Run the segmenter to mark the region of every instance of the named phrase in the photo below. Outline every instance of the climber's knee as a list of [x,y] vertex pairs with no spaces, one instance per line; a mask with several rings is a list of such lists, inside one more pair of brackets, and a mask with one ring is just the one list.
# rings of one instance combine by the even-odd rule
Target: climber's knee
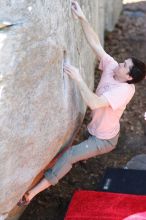
[[50,169],[44,173],[45,180],[46,179],[47,179],[51,185],[56,185],[58,182],[59,181],[57,177],[53,172],[52,169]]

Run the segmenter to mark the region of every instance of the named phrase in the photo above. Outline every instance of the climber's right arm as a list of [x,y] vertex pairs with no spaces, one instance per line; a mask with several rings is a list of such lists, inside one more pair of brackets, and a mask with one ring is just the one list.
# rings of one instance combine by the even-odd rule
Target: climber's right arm
[[98,59],[100,60],[105,54],[106,53],[101,44],[98,36],[93,29],[87,20],[80,7],[77,1],[72,0],[72,11],[74,15],[78,17],[81,23],[85,36],[87,40],[87,41],[95,53]]

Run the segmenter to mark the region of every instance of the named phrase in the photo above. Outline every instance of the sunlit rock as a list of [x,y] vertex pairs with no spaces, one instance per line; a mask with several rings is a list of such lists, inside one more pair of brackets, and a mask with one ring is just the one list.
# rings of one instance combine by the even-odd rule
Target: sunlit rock
[[[10,216],[6,219],[18,219],[19,211],[15,207],[19,199],[48,164],[59,151],[61,149],[69,144],[73,138],[84,117],[86,109],[76,85],[70,78],[63,73],[63,63],[65,58],[71,63],[79,68],[83,77],[92,90],[93,86],[95,56],[87,44],[81,28],[78,21],[73,20],[70,8],[71,0],[39,0],[35,1],[23,0],[0,0],[0,162],[0,219],[5,219],[8,214]],[[82,8],[94,29],[99,32],[102,43],[105,26],[105,20],[109,15],[105,11],[104,0],[88,0],[80,1]],[[117,0],[116,5],[120,4],[121,0]],[[112,17],[116,11],[112,11]]]

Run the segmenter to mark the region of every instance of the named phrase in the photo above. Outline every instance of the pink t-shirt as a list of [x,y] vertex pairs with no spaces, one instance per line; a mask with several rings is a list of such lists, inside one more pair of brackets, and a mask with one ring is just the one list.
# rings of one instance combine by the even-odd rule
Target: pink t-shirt
[[103,71],[101,77],[101,79],[98,86],[96,90],[96,94],[99,96],[105,96],[109,103],[109,106],[96,109],[92,111],[92,120],[89,124],[88,127],[89,133],[101,139],[110,139],[114,137],[118,134],[120,129],[120,125],[119,121],[127,105],[133,96],[135,91],[135,87],[133,84],[123,83],[116,80],[115,80],[113,76],[114,74],[113,70],[117,67],[118,63],[109,55],[105,54],[101,60],[99,65],[99,69]]

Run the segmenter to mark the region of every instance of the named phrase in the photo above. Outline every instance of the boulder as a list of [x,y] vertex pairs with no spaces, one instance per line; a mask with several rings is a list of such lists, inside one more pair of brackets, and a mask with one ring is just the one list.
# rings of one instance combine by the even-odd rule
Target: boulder
[[[15,206],[20,198],[29,187],[40,179],[45,168],[59,151],[71,143],[85,115],[86,107],[82,99],[76,84],[68,76],[63,74],[63,62],[66,60],[80,69],[81,73],[89,88],[93,89],[95,56],[87,44],[81,28],[78,21],[73,19],[70,8],[71,4],[71,0],[39,0],[35,1],[23,0],[0,0],[1,9],[0,12],[0,24],[6,24],[6,26],[0,26],[0,128],[0,180],[0,220],[5,219],[18,219],[20,212]],[[79,3],[96,32],[97,30],[103,43],[105,24],[105,2],[102,0],[80,0]],[[121,0],[117,0],[116,5],[121,4]]]

